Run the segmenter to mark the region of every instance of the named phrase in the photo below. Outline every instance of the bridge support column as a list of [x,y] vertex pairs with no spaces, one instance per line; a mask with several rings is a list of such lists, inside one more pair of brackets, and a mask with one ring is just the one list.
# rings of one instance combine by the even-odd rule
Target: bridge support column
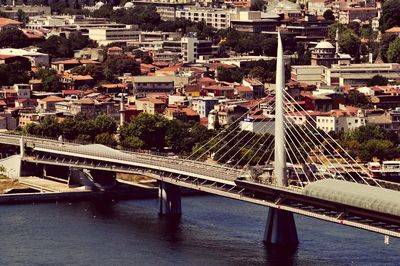
[[265,229],[263,242],[268,245],[296,246],[299,242],[298,240],[296,227],[293,215],[293,213],[286,211],[274,208],[270,208],[269,210],[266,227]]
[[181,198],[180,187],[178,186],[167,183],[161,181],[160,183],[159,181],[159,189],[160,209],[159,214],[162,215],[180,216],[182,212],[181,207]]
[[25,155],[25,141],[23,137],[24,136],[21,136],[20,141],[20,155],[22,159]]

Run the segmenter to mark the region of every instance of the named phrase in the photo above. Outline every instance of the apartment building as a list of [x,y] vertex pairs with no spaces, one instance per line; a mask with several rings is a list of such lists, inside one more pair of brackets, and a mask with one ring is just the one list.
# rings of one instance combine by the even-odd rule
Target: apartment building
[[323,76],[324,82],[328,85],[337,85],[341,86],[346,85],[358,85],[362,86],[367,84],[367,83],[372,77],[376,75],[380,75],[385,77],[390,80],[400,80],[400,64],[396,63],[383,63],[379,64],[366,63],[362,64],[350,64],[346,65],[334,64],[329,68],[325,68]]
[[194,7],[185,7],[176,11],[176,18],[182,18],[190,20],[196,22],[204,21],[208,25],[213,27],[217,29],[225,29],[230,27],[231,10],[227,9],[206,8]]

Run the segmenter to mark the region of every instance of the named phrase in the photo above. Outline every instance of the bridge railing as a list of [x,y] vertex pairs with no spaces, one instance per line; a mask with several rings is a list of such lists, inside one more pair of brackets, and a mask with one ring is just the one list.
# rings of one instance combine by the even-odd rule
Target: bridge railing
[[[26,141],[32,141],[37,142],[46,143],[50,142],[60,144],[77,146],[78,145],[85,145],[96,144],[94,143],[84,143],[77,141],[71,141],[69,140],[65,141],[61,141],[55,138],[48,137],[44,137],[28,135],[19,135],[12,133],[0,133],[0,136],[10,137],[18,139],[24,137]],[[119,147],[117,148],[112,148],[112,149],[123,152],[123,153],[127,153],[140,156],[145,155],[150,156],[151,159],[167,158],[171,158],[172,156],[167,156],[169,155],[165,153],[150,151],[142,150],[128,149]],[[212,164],[200,161],[195,161],[198,166],[199,165],[210,167],[218,169],[225,169],[226,171],[230,171],[235,170],[232,168],[221,165],[216,164]],[[173,155],[173,159],[177,161],[193,163],[194,161],[185,159],[184,157],[180,156]],[[243,174],[243,169],[235,169],[236,171],[241,171],[241,174]]]
[[156,170],[160,170],[160,168],[179,171],[179,172],[188,174],[193,173],[200,175],[211,176],[231,180],[235,179],[240,173],[239,171],[233,169],[225,168],[208,164],[200,164],[196,161],[177,159],[171,159],[167,157],[154,156],[154,155],[147,156],[143,154],[139,156],[121,152],[114,153],[106,150],[96,150],[84,147],[84,149],[80,149],[75,146],[71,146],[67,144],[54,145],[53,143],[39,142],[36,148],[42,148],[51,151],[56,151],[65,152],[71,155],[67,156],[73,156],[78,154],[82,156],[81,158],[86,158],[83,156],[90,156],[101,159],[113,159],[130,163],[139,163],[147,165]]

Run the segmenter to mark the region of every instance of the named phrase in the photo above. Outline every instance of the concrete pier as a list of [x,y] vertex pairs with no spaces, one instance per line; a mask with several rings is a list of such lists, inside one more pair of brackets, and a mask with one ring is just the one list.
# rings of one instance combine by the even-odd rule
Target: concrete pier
[[180,216],[182,212],[181,207],[181,194],[180,187],[178,186],[167,183],[161,181],[160,183],[159,181],[159,189],[160,209],[159,214],[161,215]]
[[291,246],[295,246],[299,243],[297,233],[296,227],[293,215],[293,213],[286,211],[274,208],[270,208],[269,210],[264,236],[263,242],[267,245],[280,245],[289,247]]

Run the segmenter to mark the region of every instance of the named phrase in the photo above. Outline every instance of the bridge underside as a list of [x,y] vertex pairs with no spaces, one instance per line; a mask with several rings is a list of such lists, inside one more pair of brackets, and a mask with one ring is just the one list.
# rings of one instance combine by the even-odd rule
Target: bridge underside
[[400,217],[393,217],[359,209],[349,206],[342,205],[313,198],[297,193],[293,189],[281,188],[244,181],[226,182],[220,182],[213,180],[209,180],[191,176],[162,171],[152,170],[123,163],[107,163],[101,160],[93,160],[56,154],[36,153],[36,157],[26,157],[23,159],[27,162],[39,164],[50,164],[86,169],[93,169],[112,172],[141,174],[155,179],[165,183],[170,183],[176,186],[184,187],[217,195],[261,205],[270,207],[319,219],[366,230],[375,232],[395,237],[400,237]]

